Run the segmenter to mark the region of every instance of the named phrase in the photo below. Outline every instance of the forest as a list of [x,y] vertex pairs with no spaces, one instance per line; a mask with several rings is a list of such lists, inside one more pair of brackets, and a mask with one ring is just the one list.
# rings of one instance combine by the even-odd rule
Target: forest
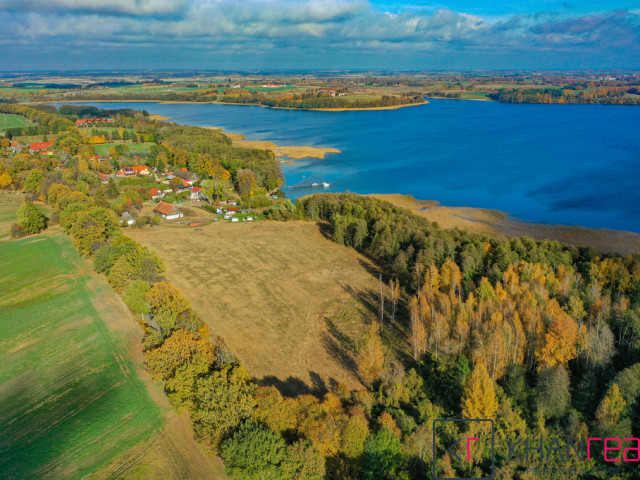
[[[583,88],[575,90],[569,87],[563,89],[555,88],[531,88],[523,89],[503,88],[494,93],[489,93],[490,98],[502,103],[527,103],[590,104],[623,105],[636,105],[640,104],[640,96],[637,96],[638,87],[615,87],[599,87],[587,90]],[[627,95],[632,93],[634,96]]]
[[[640,411],[640,257],[602,255],[596,250],[525,238],[502,239],[455,230],[442,230],[435,224],[383,201],[353,194],[319,194],[269,208],[266,217],[281,221],[304,220],[326,226],[333,241],[364,253],[379,266],[381,291],[365,335],[358,344],[356,367],[363,389],[352,390],[340,384],[324,395],[283,396],[275,387],[258,386],[221,338],[208,328],[182,293],[166,281],[163,260],[123,234],[114,207],[130,198],[130,191],[96,181],[95,165],[86,160],[87,143],[71,120],[29,107],[3,105],[14,113],[24,114],[50,134],[57,132],[52,156],[10,153],[8,138],[1,141],[0,186],[25,189],[32,200],[46,203],[52,212],[47,220],[30,202],[20,211],[17,234],[36,234],[56,222],[71,237],[78,252],[89,259],[139,319],[144,332],[143,348],[147,370],[163,384],[170,403],[178,411],[189,412],[198,438],[224,460],[227,475],[233,479],[430,479],[434,469],[443,477],[479,478],[492,472],[485,443],[467,462],[445,452],[458,438],[482,437],[486,432],[451,423],[438,433],[434,450],[434,420],[484,418],[494,420],[497,444],[504,446],[509,438],[541,439],[550,450],[554,439],[570,438],[576,445],[590,437],[637,439]],[[147,161],[153,167],[186,165],[213,179],[225,172],[245,182],[248,169],[264,189],[278,184],[279,177],[272,154],[234,147],[218,132],[151,121],[141,113],[116,118],[116,123],[153,142]],[[571,471],[561,453],[528,463],[524,458],[507,458],[505,449],[497,448],[494,478],[524,480],[538,478],[637,479],[637,463],[618,462],[615,474],[601,472],[603,450],[592,449],[590,462],[571,457]],[[531,466],[548,468],[548,473],[531,473]],[[620,458],[621,449],[608,455]],[[630,455],[638,459],[637,445]]]

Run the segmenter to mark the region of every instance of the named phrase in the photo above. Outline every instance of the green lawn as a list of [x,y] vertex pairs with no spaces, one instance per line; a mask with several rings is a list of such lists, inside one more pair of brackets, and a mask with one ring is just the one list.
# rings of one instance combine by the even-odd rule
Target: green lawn
[[104,324],[113,310],[108,307],[118,300],[104,280],[91,275],[84,260],[79,257],[68,238],[59,232],[0,243],[0,263],[3,273],[0,279],[0,478],[82,478],[152,434],[161,424],[159,408],[150,398],[145,386],[137,376],[123,340]]
[[[152,145],[155,145],[151,141],[146,143],[141,143],[137,144],[129,143],[125,143],[129,148],[130,151],[136,153],[147,153]],[[97,155],[108,155],[110,148],[123,143],[121,142],[119,143],[109,143],[101,144],[94,145],[95,150]]]
[[32,126],[33,124],[31,121],[25,117],[19,115],[7,114],[0,114],[0,132],[12,128]]

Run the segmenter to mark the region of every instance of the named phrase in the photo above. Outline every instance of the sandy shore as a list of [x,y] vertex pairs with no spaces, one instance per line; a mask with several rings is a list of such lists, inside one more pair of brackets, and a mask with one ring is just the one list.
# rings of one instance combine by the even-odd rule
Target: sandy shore
[[242,147],[248,148],[265,149],[273,151],[276,157],[288,157],[286,158],[297,160],[305,158],[314,158],[323,159],[327,153],[341,153],[340,150],[333,148],[318,147],[302,146],[281,146],[269,141],[251,141],[238,139],[234,140],[233,140],[232,136],[233,144]]
[[640,253],[640,235],[632,232],[620,231],[605,229],[593,229],[575,226],[536,224],[519,221],[500,211],[495,210],[465,207],[452,207],[442,206],[436,201],[417,200],[410,195],[388,194],[374,194],[370,196],[390,202],[397,206],[409,209],[413,212],[439,224],[443,228],[448,229],[457,228],[476,233],[481,233],[505,237],[527,236],[539,240],[546,239],[559,241],[563,243],[586,247],[594,247],[605,253],[616,253],[623,254]]
[[[323,159],[327,153],[342,153],[338,149],[326,147],[296,146],[281,146],[269,141],[257,141],[245,140],[245,136],[241,134],[229,132],[224,132],[222,128],[218,127],[203,127],[213,130],[218,131],[232,140],[233,145],[248,148],[264,149],[271,150],[276,157],[285,157],[296,160],[307,158],[314,158]],[[284,163],[293,163],[285,160]]]
[[166,117],[159,114],[150,114],[148,118],[155,121],[167,121],[171,119],[171,117]]

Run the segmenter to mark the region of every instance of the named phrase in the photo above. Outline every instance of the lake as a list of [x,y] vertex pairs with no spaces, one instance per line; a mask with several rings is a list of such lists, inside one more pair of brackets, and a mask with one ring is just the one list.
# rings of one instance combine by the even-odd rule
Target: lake
[[[219,126],[230,132],[242,133],[250,140],[269,140],[281,145],[304,145],[339,148],[343,153],[327,155],[324,160],[307,159],[283,166],[287,186],[284,190],[291,199],[319,191],[350,191],[360,193],[393,193],[410,194],[419,199],[437,200],[444,205],[499,209],[525,221],[574,225],[640,232],[640,107],[588,105],[527,105],[472,101],[432,100],[428,104],[392,110],[341,112],[325,112],[269,109],[260,107],[207,104],[111,103],[86,102],[104,108],[136,108],[169,117],[175,123],[203,126]],[[332,183],[329,188],[295,187],[323,181]]]

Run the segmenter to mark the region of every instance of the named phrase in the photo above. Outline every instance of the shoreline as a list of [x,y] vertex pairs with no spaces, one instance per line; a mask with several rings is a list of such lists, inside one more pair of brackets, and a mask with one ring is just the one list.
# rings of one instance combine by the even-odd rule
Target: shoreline
[[226,132],[220,127],[202,127],[216,131],[226,136],[231,139],[233,145],[245,148],[250,148],[271,150],[277,158],[285,157],[289,160],[280,160],[285,163],[293,164],[292,160],[300,160],[306,158],[315,158],[323,160],[327,153],[342,153],[339,149],[328,147],[296,146],[281,146],[271,141],[257,140],[246,140],[245,135],[231,132]]
[[[531,223],[512,217],[504,211],[474,207],[454,207],[440,205],[439,201],[415,199],[412,195],[394,194],[368,194],[368,196],[384,200],[396,206],[404,208],[439,224],[441,228],[448,229],[458,228],[472,232],[507,238],[527,236],[539,240],[554,240],[566,244],[584,247],[594,247],[604,253],[631,254],[640,254],[640,234],[633,232],[603,228],[597,229],[574,225]],[[296,164],[290,160],[309,158],[324,159],[327,153],[341,153],[339,149],[328,147],[293,146],[281,146],[271,141],[259,140],[247,140],[245,135],[226,131],[221,127],[207,126],[199,127],[216,131],[230,138],[234,146],[271,150],[281,163]],[[159,114],[149,114],[152,119],[165,122],[171,118]],[[203,102],[163,102],[152,100],[144,100],[149,103],[198,104]],[[381,107],[377,109],[393,109],[424,104],[420,103],[388,107]],[[133,103],[129,100],[112,100],[111,103]],[[281,108],[258,105],[265,108],[285,109]],[[328,111],[342,111],[335,108]],[[74,101],[74,103],[81,103],[86,101]],[[207,102],[214,104],[220,102]]]
[[471,232],[507,238],[527,236],[537,240],[554,240],[566,244],[582,247],[594,247],[604,253],[615,253],[623,255],[640,253],[640,234],[622,230],[602,229],[556,224],[531,223],[512,217],[504,211],[472,207],[458,207],[444,206],[433,200],[419,200],[410,195],[394,194],[369,194],[368,196],[386,201],[398,207],[407,209],[418,215],[438,223],[441,228],[446,229],[457,228]]
[[400,108],[423,105],[429,104],[429,100],[424,102],[382,107],[342,108],[307,108],[285,107],[277,107],[253,103],[212,102],[206,102],[158,100],[137,100],[133,99],[125,100],[106,100],[94,99],[92,100],[59,100],[43,102],[24,102],[25,106],[31,103],[43,103],[47,104],[56,103],[144,103],[175,104],[225,105],[240,106],[255,106],[277,110],[289,110],[335,112],[362,111],[394,110]]

